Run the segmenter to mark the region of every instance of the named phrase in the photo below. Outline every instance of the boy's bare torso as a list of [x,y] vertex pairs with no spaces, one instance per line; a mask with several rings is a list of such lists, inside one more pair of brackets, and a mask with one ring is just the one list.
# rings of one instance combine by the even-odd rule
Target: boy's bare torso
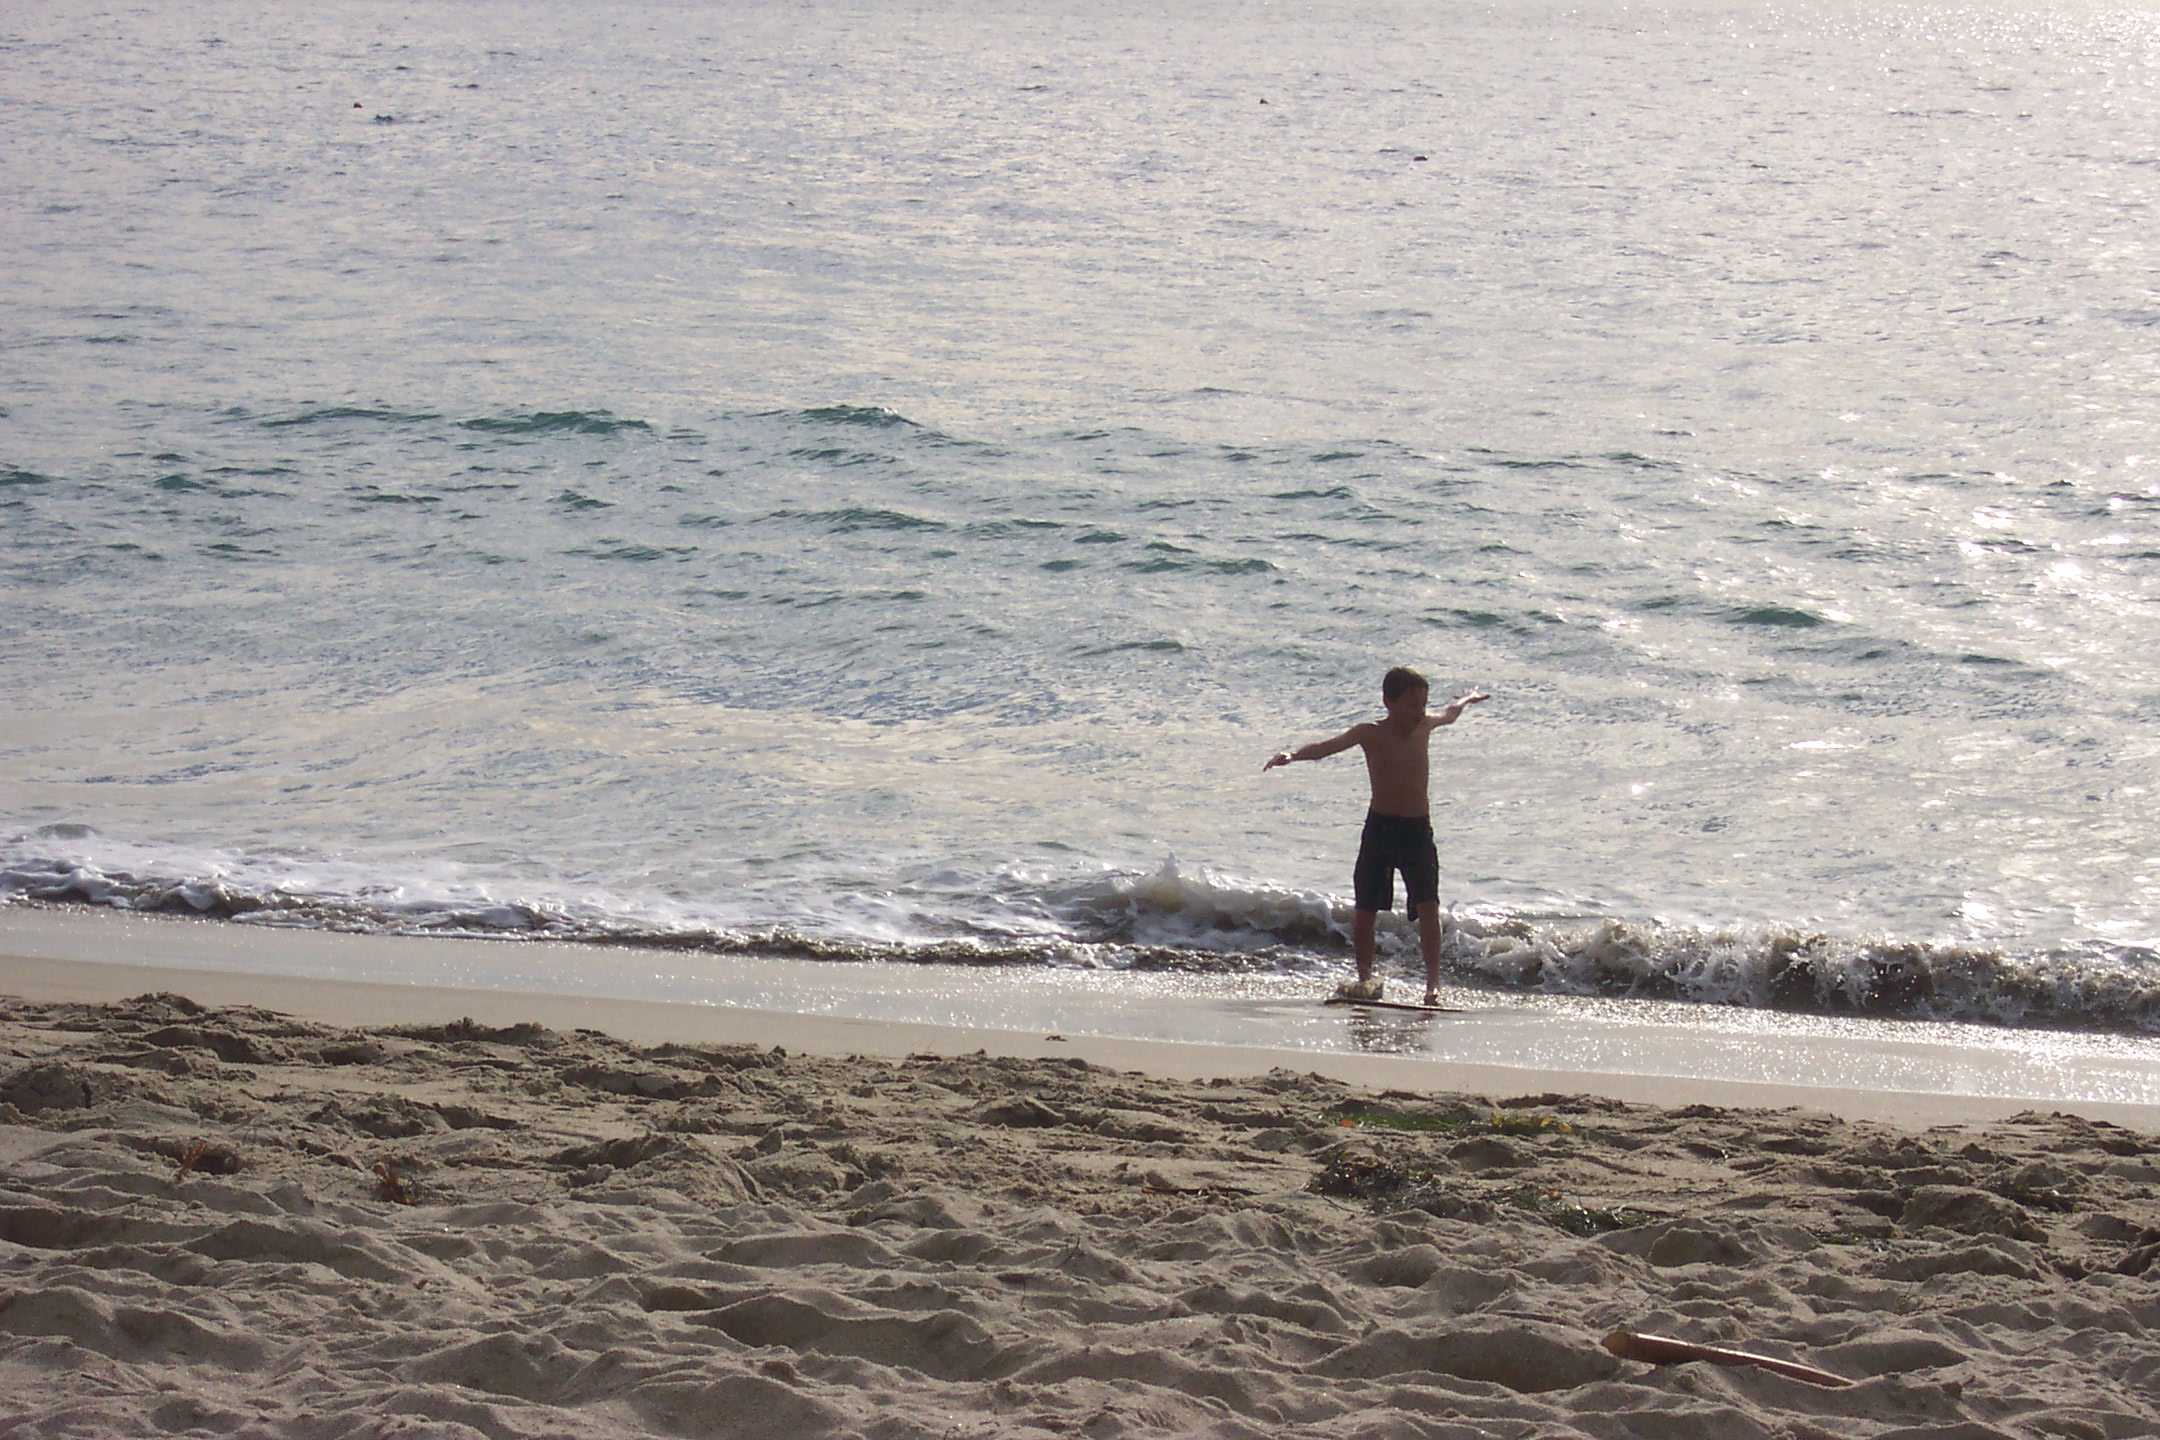
[[1453,724],[1467,707],[1489,699],[1483,692],[1466,691],[1435,715],[1425,712],[1426,690],[1422,687],[1402,693],[1387,703],[1387,714],[1379,720],[1361,723],[1335,737],[1271,756],[1263,768],[1271,769],[1300,760],[1317,760],[1357,745],[1365,755],[1372,796],[1370,809],[1381,815],[1415,818],[1429,817],[1429,740],[1434,729]]
[[1442,722],[1435,716],[1424,716],[1404,726],[1394,718],[1353,726],[1352,735],[1363,751],[1370,783],[1372,812],[1383,815],[1422,818],[1429,816],[1430,735]]

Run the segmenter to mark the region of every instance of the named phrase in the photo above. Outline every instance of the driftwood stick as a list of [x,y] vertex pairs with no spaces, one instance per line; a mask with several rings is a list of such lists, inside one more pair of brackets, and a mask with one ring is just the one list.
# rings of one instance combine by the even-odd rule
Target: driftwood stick
[[1722,1365],[1760,1368],[1791,1378],[1823,1386],[1844,1387],[1854,1383],[1850,1379],[1799,1363],[1755,1353],[1636,1333],[1621,1328],[1607,1336],[1602,1343],[1607,1350],[1619,1357],[1654,1364],[1671,1364],[1698,1360]]

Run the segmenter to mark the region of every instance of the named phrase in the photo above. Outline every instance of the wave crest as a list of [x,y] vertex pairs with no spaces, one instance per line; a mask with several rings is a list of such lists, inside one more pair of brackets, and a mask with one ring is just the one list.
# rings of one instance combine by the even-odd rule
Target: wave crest
[[[916,895],[905,921],[871,936],[833,921],[721,924],[617,901],[498,896],[479,883],[366,884],[334,892],[260,862],[180,875],[96,863],[80,854],[65,859],[0,856],[0,899],[86,905],[298,928],[546,940],[715,954],[755,954],[818,961],[1337,974],[1350,951],[1352,911],[1333,897],[1181,869],[1173,858],[1148,872],[1108,873],[1064,881],[1003,882],[1001,893]],[[2078,946],[2022,953],[1957,941],[1838,935],[1780,926],[1701,928],[1623,920],[1532,918],[1498,909],[1464,908],[1447,917],[1443,963],[1456,982],[1492,990],[1643,999],[1876,1018],[2160,1035],[2160,953],[2134,946]],[[1384,969],[1416,968],[1417,936],[1399,916],[1389,916],[1379,932]],[[51,826],[17,844],[77,839]]]
[[1456,917],[1444,947],[1445,960],[1460,976],[1514,989],[1623,998],[1646,998],[1834,1015],[2160,1033],[2160,955],[2135,947],[2078,947],[2020,955],[1970,943],[1814,933],[1787,927],[1708,929],[1637,924],[1611,919],[1576,928],[1537,926],[1517,917]]

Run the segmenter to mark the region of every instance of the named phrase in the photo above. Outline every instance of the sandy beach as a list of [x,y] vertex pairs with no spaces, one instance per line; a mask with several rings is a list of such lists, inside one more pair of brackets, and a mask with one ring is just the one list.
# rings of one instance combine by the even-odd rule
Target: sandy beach
[[0,1259],[0,1440],[700,1437],[1039,1440],[2160,1440],[2160,431],[2155,430],[2160,9],[2149,3],[1095,3],[568,0],[100,5],[31,0],[0,16],[8,139],[0,161]]
[[[2036,1111],[1925,1129],[1798,1106],[1652,1105],[1585,1093],[1484,1093],[1368,1084],[1290,1067],[1194,1079],[1091,1061],[1042,1036],[1031,1053],[811,1054],[774,1018],[768,1043],[652,1042],[559,1024],[433,1018],[343,1024],[166,992],[69,1000],[16,963],[40,996],[0,1005],[0,1433],[26,1436],[1085,1436],[2128,1437],[2158,1430],[2160,1139],[2101,1118]],[[1812,1384],[1755,1367],[1622,1360],[1600,1343],[1621,1328],[1799,1361],[1852,1384]]]

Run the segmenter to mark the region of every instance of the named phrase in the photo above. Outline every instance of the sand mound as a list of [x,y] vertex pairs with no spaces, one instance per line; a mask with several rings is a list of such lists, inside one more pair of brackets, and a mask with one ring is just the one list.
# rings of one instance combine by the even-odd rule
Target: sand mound
[[[149,995],[113,1007],[6,1005],[0,1012],[0,1432],[12,1436],[1113,1436],[1750,1437],[2115,1437],[2160,1433],[2159,1147],[2146,1136],[2057,1115],[1917,1135],[1795,1111],[1658,1110],[1587,1098],[1371,1095],[1306,1074],[1187,1086],[1070,1063],[998,1059],[814,1060],[739,1047],[637,1049],[596,1034],[454,1024],[360,1033]],[[1798,1359],[1859,1383],[1831,1390],[1756,1370],[1623,1362],[1598,1343],[1619,1326]]]

